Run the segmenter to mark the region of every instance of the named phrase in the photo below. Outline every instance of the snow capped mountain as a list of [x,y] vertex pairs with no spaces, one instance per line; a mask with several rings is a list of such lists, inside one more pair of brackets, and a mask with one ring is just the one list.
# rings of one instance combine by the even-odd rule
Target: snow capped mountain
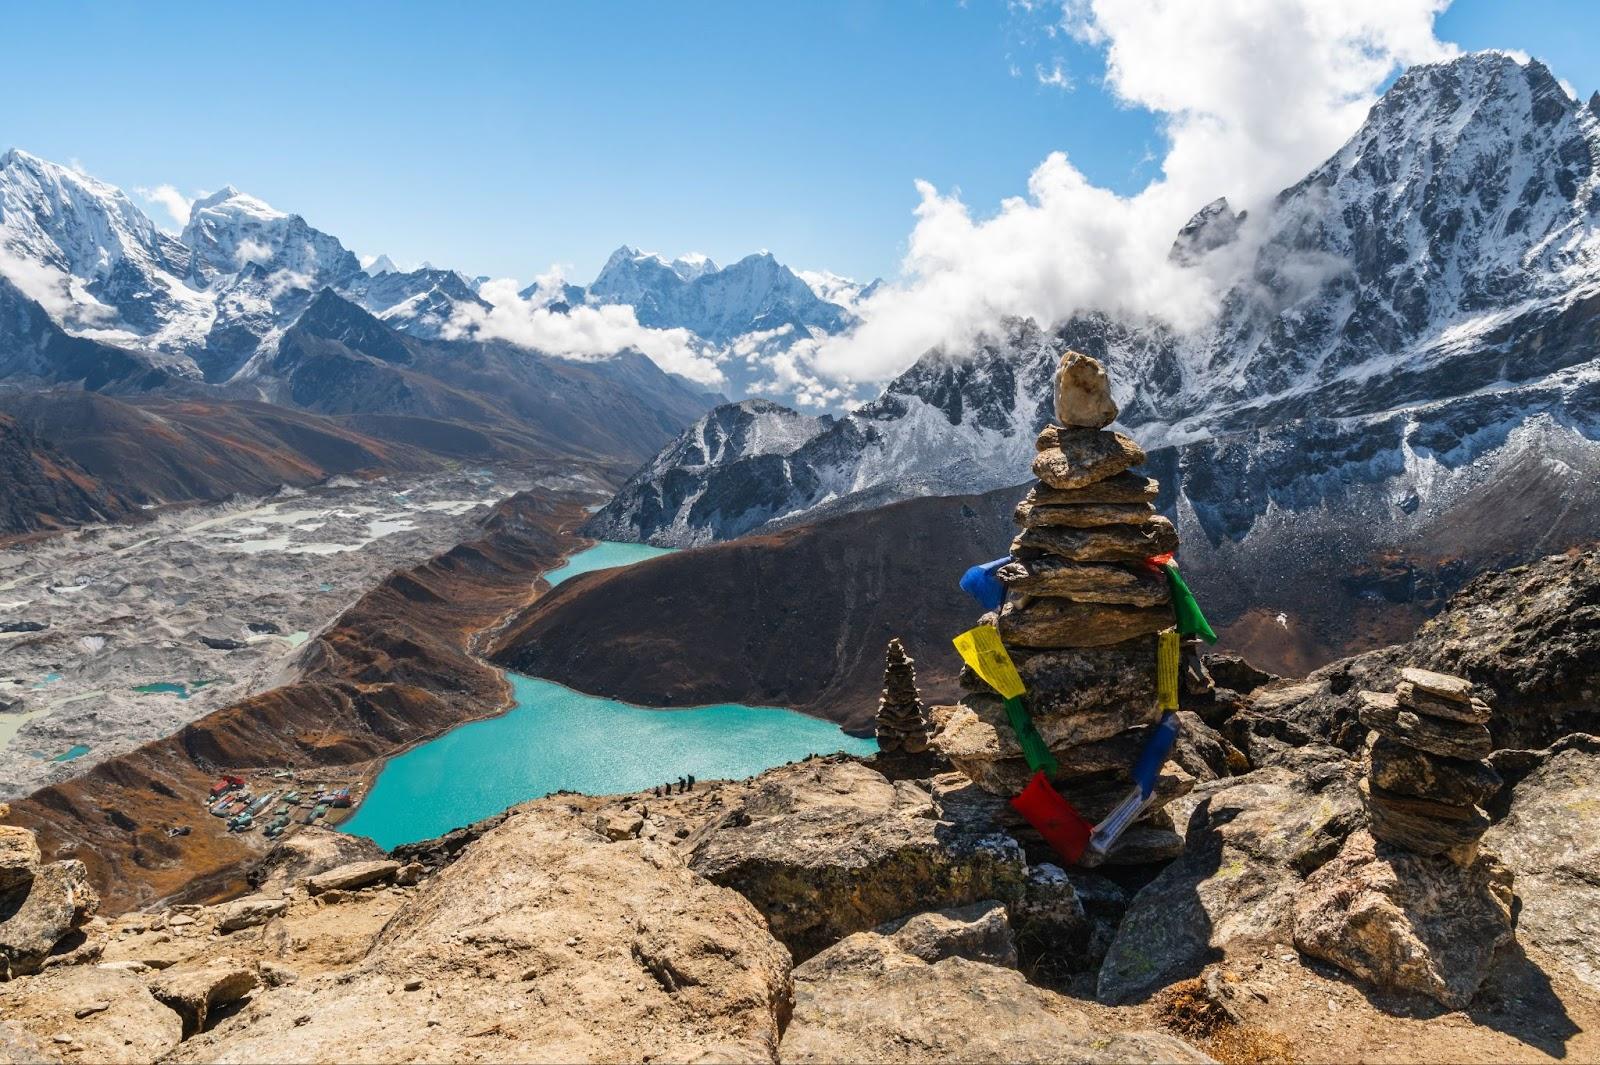
[[445,326],[462,306],[474,305],[488,311],[490,305],[478,295],[474,283],[456,271],[425,268],[403,273],[394,269],[390,262],[387,269],[378,270],[379,263],[374,263],[372,267],[337,286],[340,293],[394,327],[412,335],[430,338],[439,338]]
[[[1061,351],[1072,347],[1107,361],[1122,409],[1120,422],[1152,450],[1171,444],[1168,505],[1216,547],[1293,526],[1285,513],[1340,515],[1360,497],[1364,534],[1398,544],[1473,484],[1485,492],[1547,445],[1559,459],[1542,482],[1554,488],[1600,477],[1600,225],[1600,118],[1566,94],[1544,66],[1496,53],[1479,53],[1409,71],[1398,79],[1342,150],[1262,210],[1238,214],[1222,199],[1204,207],[1176,238],[1172,258],[1201,270],[1238,262],[1214,324],[1188,335],[1151,321],[1123,322],[1085,312],[1045,332],[1030,322],[1006,322],[968,353],[931,352],[889,385],[883,395],[781,457],[787,496],[761,497],[743,516],[697,502],[712,492],[722,501],[756,495],[729,481],[740,462],[729,454],[711,469],[654,465],[646,479],[625,488],[594,520],[608,535],[672,545],[725,537],[837,509],[854,509],[912,495],[983,490],[1024,480],[1036,430],[1048,419],[1049,378]],[[1410,510],[1379,522],[1372,509],[1415,497]]]
[[260,200],[229,187],[195,202],[180,240],[193,251],[192,276],[203,288],[240,274],[252,266],[290,274],[300,288],[334,287],[360,271],[359,261],[337,239],[308,225],[300,216],[281,213]]

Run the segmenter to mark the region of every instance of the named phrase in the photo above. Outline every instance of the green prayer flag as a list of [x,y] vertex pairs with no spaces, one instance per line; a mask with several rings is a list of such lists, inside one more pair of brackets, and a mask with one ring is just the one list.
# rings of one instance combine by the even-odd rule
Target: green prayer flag
[[1167,577],[1177,629],[1184,636],[1198,636],[1213,645],[1218,638],[1202,613],[1191,591],[1183,580],[1174,564],[1168,563],[1163,566]]
[[1055,776],[1059,771],[1059,766],[1043,740],[1036,730],[1027,711],[1023,705],[1020,696],[1005,698],[1004,704],[1011,726],[1016,735],[1030,769],[1036,772],[1042,771],[1048,776]]

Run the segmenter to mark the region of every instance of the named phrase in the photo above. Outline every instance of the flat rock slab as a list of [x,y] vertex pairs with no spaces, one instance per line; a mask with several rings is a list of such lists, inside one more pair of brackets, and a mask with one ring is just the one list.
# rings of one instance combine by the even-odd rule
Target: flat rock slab
[[1328,962],[1377,987],[1425,994],[1451,1009],[1465,1009],[1488,973],[1496,951],[1512,941],[1512,873],[1494,858],[1481,854],[1466,868],[1444,858],[1428,858],[1377,841],[1365,831],[1351,834],[1338,856],[1309,876],[1294,906],[1294,943],[1301,951]]
[[1034,599],[1024,607],[1010,601],[1000,610],[998,626],[1002,641],[1011,646],[1044,649],[1091,648],[1118,644],[1143,636],[1150,636],[1173,626],[1175,620],[1169,606],[1133,606],[1117,604],[1075,602],[1070,599]]
[[1336,757],[1295,768],[1273,767],[1200,785],[1186,801],[1193,804],[1183,854],[1134,896],[1100,969],[1097,994],[1104,1003],[1139,1001],[1174,982],[1198,975],[1208,964],[1233,952],[1257,952],[1267,945],[1287,943],[1291,936],[1294,903],[1304,875],[1337,853],[1347,835],[1362,824],[1355,762]]
[[1443,698],[1416,687],[1411,682],[1403,681],[1395,686],[1395,695],[1399,705],[1423,715],[1478,724],[1486,724],[1492,716],[1492,710],[1486,702],[1477,698],[1461,701]]
[[1159,480],[1129,471],[1125,471],[1075,489],[1061,489],[1036,481],[1022,502],[1033,506],[1072,505],[1091,503],[1153,503],[1159,494]]
[[157,1000],[136,975],[126,971],[89,966],[54,967],[36,975],[0,984],[0,1016],[5,1024],[34,1036],[41,1044],[50,1045],[57,1035],[68,1035],[76,1049],[73,1060],[115,1063],[150,1063],[178,1045],[183,1033],[180,1015]]
[[1024,529],[1012,542],[1010,552],[1023,558],[1050,555],[1076,562],[1140,562],[1151,557],[1177,550],[1178,536],[1169,519],[1159,515],[1142,525],[1116,525],[1087,529],[1074,529],[1057,527]]
[[1210,1062],[1210,1058],[1173,1036],[1159,1032],[1113,1031],[1069,998],[1032,985],[1016,970],[954,955],[931,964],[903,948],[891,937],[865,931],[851,936],[797,967],[794,974],[794,1012],[778,1054],[784,1063],[919,1063],[931,1061],[988,1062]]
[[1484,805],[1499,791],[1503,783],[1500,776],[1487,762],[1440,757],[1381,736],[1372,746],[1370,754],[1370,778],[1373,784],[1386,791],[1402,795],[1464,805]]
[[1384,736],[1411,747],[1444,757],[1472,760],[1485,759],[1493,751],[1493,741],[1488,729],[1480,724],[1444,720],[1419,714],[1399,706],[1395,694],[1363,691],[1360,695],[1361,705],[1358,718],[1362,724]]
[[352,890],[393,879],[400,869],[399,861],[385,859],[349,863],[306,878],[307,891],[314,895],[331,890]]
[[1418,690],[1444,700],[1459,702],[1467,702],[1471,700],[1473,692],[1473,684],[1462,678],[1440,672],[1414,667],[1405,667],[1400,670],[1401,681],[1412,685]]
[[1034,475],[1051,487],[1062,489],[1082,488],[1144,463],[1146,455],[1137,443],[1122,434],[1108,431],[1080,430],[1056,431],[1048,426],[1037,441],[1043,447],[1035,457],[1032,468]]
[[644,1052],[661,1061],[773,1061],[788,996],[790,957],[743,898],[692,873],[673,849],[647,840],[609,841],[560,808],[521,808],[467,847],[456,861],[427,881],[388,920],[363,958],[337,972],[302,972],[296,981],[256,997],[247,1011],[184,1043],[169,1060],[189,1062],[246,1061],[398,1062],[543,1061],[637,1061]]
[[1507,814],[1484,835],[1483,849],[1497,854],[1514,873],[1521,906],[1518,919],[1518,937],[1534,942],[1582,982],[1600,990],[1600,832],[1596,831],[1596,811],[1600,809],[1600,737],[1572,735],[1537,755],[1535,767],[1513,787]]
[[1454,849],[1476,843],[1489,828],[1490,823],[1486,813],[1474,806],[1459,806],[1387,792],[1363,779],[1360,786],[1372,835],[1379,840],[1424,855],[1438,855]]
[[1170,593],[1165,577],[1144,568],[1096,563],[1076,563],[1049,556],[1014,560],[996,570],[996,577],[1012,592],[1044,597],[1055,597],[1090,603],[1116,603],[1146,606],[1170,603]]
[[225,933],[263,924],[275,917],[282,915],[288,908],[288,900],[254,896],[232,901],[222,908],[217,927],[219,931]]
[[0,897],[0,975],[16,976],[37,971],[57,944],[82,924],[98,907],[98,895],[90,884],[84,864],[76,859],[50,863],[39,868],[31,880]]
[[1087,528],[1120,524],[1140,525],[1148,523],[1155,517],[1154,507],[1148,503],[1087,503],[1067,505],[1036,505],[1024,501],[1017,506],[1013,515],[1015,523],[1022,527],[1052,527]]
[[[1159,719],[1160,711],[1151,703],[1122,703],[1081,714],[1035,719],[1035,727],[1059,763],[1063,778],[1109,772],[1127,773],[1140,755],[1148,731],[1143,727]],[[948,715],[932,744],[979,787],[997,794],[1012,795],[1024,787],[1034,772],[1027,764],[1000,700],[993,697],[971,696]]]
[[800,763],[765,775],[761,789],[709,830],[694,852],[690,867],[715,883],[737,890],[765,916],[773,932],[799,958],[807,958],[847,936],[920,909],[957,906],[988,898],[1007,900],[1020,896],[1027,868],[1017,843],[984,817],[968,822],[940,815],[929,793],[908,783],[896,784],[858,762],[825,760]]
[[1115,421],[1119,408],[1112,398],[1107,371],[1097,359],[1069,350],[1063,356],[1054,376],[1054,410],[1057,421],[1063,426],[1100,429]]

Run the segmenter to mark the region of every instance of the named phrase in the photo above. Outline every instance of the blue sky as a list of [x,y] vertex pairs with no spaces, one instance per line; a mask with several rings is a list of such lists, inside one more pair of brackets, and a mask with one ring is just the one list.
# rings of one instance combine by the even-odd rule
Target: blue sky
[[[1043,19],[996,0],[818,0],[806,3],[486,3],[455,10],[436,4],[33,4],[9,9],[7,59],[0,77],[10,103],[0,142],[69,162],[128,190],[171,183],[187,194],[231,183],[336,234],[355,250],[526,280],[556,261],[584,282],[622,242],[669,253],[700,250],[724,261],[764,246],[792,265],[868,277],[893,274],[911,228],[917,177],[960,194],[980,214],[1025,191],[1028,172],[1059,148],[1095,183],[1129,193],[1147,182],[1163,143],[1150,114],[1118,105],[1099,85],[1105,59],[1096,49],[1042,31]],[[1570,0],[1460,0],[1438,20],[1437,35],[1467,48],[1504,47],[1533,53],[1585,96],[1600,84],[1600,4]],[[1059,67],[1071,88],[1041,83]]]

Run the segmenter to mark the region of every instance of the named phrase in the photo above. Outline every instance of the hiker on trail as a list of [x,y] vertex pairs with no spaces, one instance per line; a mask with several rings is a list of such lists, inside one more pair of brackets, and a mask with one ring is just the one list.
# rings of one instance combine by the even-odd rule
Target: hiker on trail
[[653,789],[653,793],[655,797],[660,798],[661,794],[661,790],[659,785]]
[[690,773],[687,777],[687,786],[688,790],[692,790],[695,782],[695,777]]
[[677,779],[678,793],[683,793],[686,789],[686,781],[685,777],[681,776]]

